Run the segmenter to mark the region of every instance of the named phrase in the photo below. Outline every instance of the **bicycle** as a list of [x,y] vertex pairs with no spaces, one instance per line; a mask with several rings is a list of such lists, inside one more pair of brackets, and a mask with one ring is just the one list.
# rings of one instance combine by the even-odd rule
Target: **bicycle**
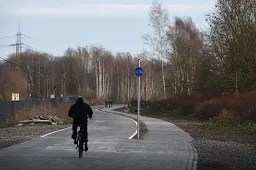
[[[79,157],[80,159],[83,155],[83,144],[88,141],[84,141],[84,137],[81,128],[82,130],[81,126],[79,126],[80,128],[78,132],[77,133],[76,141],[77,143],[76,149],[78,149]],[[87,123],[88,121],[89,117],[88,119],[87,117]],[[89,149],[85,150],[86,151]]]
[[79,157],[80,159],[83,155],[83,146],[84,142],[83,138],[83,134],[81,130],[82,129],[80,129],[77,134],[77,139],[76,137],[77,145],[76,150],[77,148],[79,153]]

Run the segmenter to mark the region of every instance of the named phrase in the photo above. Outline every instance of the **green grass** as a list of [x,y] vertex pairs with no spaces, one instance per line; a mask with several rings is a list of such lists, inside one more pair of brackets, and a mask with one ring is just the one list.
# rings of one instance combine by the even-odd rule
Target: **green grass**
[[68,117],[66,117],[62,119],[63,123],[66,124],[72,124],[72,118]]
[[256,134],[256,123],[250,122],[246,121],[248,122],[237,120],[233,120],[226,118],[221,117],[217,117],[212,119],[211,118],[208,122],[208,125],[209,129],[214,130],[219,130],[229,132],[243,133],[248,134]]
[[0,124],[0,128],[4,128],[9,127],[14,125],[14,121],[10,120],[6,120],[8,121],[2,122]]

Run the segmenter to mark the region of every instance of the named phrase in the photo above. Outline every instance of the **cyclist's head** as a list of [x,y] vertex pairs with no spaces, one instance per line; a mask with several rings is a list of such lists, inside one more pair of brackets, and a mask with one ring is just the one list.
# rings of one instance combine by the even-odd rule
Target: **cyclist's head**
[[80,96],[76,99],[76,103],[80,103],[84,102],[84,101],[82,96]]

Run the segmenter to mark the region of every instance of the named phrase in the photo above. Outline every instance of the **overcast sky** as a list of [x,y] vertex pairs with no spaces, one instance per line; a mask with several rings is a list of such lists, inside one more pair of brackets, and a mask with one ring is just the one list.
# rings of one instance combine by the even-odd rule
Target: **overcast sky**
[[[10,53],[15,51],[14,47],[7,47],[5,46],[16,42],[15,35],[17,31],[19,21],[21,30],[27,37],[23,37],[22,41],[35,50],[39,50],[45,52],[55,55],[62,55],[68,47],[76,48],[77,46],[94,45],[100,44],[107,49],[113,52],[130,52],[135,53],[143,51],[146,47],[140,37],[151,30],[148,26],[148,13],[153,1],[149,0],[61,0],[0,0],[0,56],[5,58]],[[182,17],[190,16],[193,20],[199,29],[205,29],[207,25],[205,22],[205,15],[213,9],[214,5],[214,0],[161,0],[160,2],[167,7],[170,15],[171,22],[175,16]]]

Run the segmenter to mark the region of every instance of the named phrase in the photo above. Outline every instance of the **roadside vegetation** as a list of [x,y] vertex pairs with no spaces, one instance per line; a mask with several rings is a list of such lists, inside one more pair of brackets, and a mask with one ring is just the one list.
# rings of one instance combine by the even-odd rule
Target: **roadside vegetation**
[[[256,133],[256,92],[245,92],[238,95],[229,95],[216,97],[207,99],[202,97],[196,96],[183,97],[169,99],[161,101],[150,102],[142,101],[141,103],[142,113],[143,115],[155,117],[171,121],[180,120],[186,120],[192,123],[196,124],[201,123],[205,127],[209,129],[228,132],[243,133],[255,135]],[[136,113],[137,109],[137,100],[132,100],[129,104],[129,111]]]
[[15,124],[13,120],[8,120],[4,122],[1,122],[0,124],[0,128],[4,128],[12,126]]
[[[37,107],[33,108],[20,110],[16,113],[14,118],[9,118],[7,121],[0,123],[0,128],[4,128],[19,124],[34,124],[38,123],[45,124],[50,124],[67,125],[72,123],[72,119],[68,116],[68,111],[71,106],[72,103],[56,103],[53,107],[53,105],[42,104]],[[49,119],[49,122],[45,121]]]

